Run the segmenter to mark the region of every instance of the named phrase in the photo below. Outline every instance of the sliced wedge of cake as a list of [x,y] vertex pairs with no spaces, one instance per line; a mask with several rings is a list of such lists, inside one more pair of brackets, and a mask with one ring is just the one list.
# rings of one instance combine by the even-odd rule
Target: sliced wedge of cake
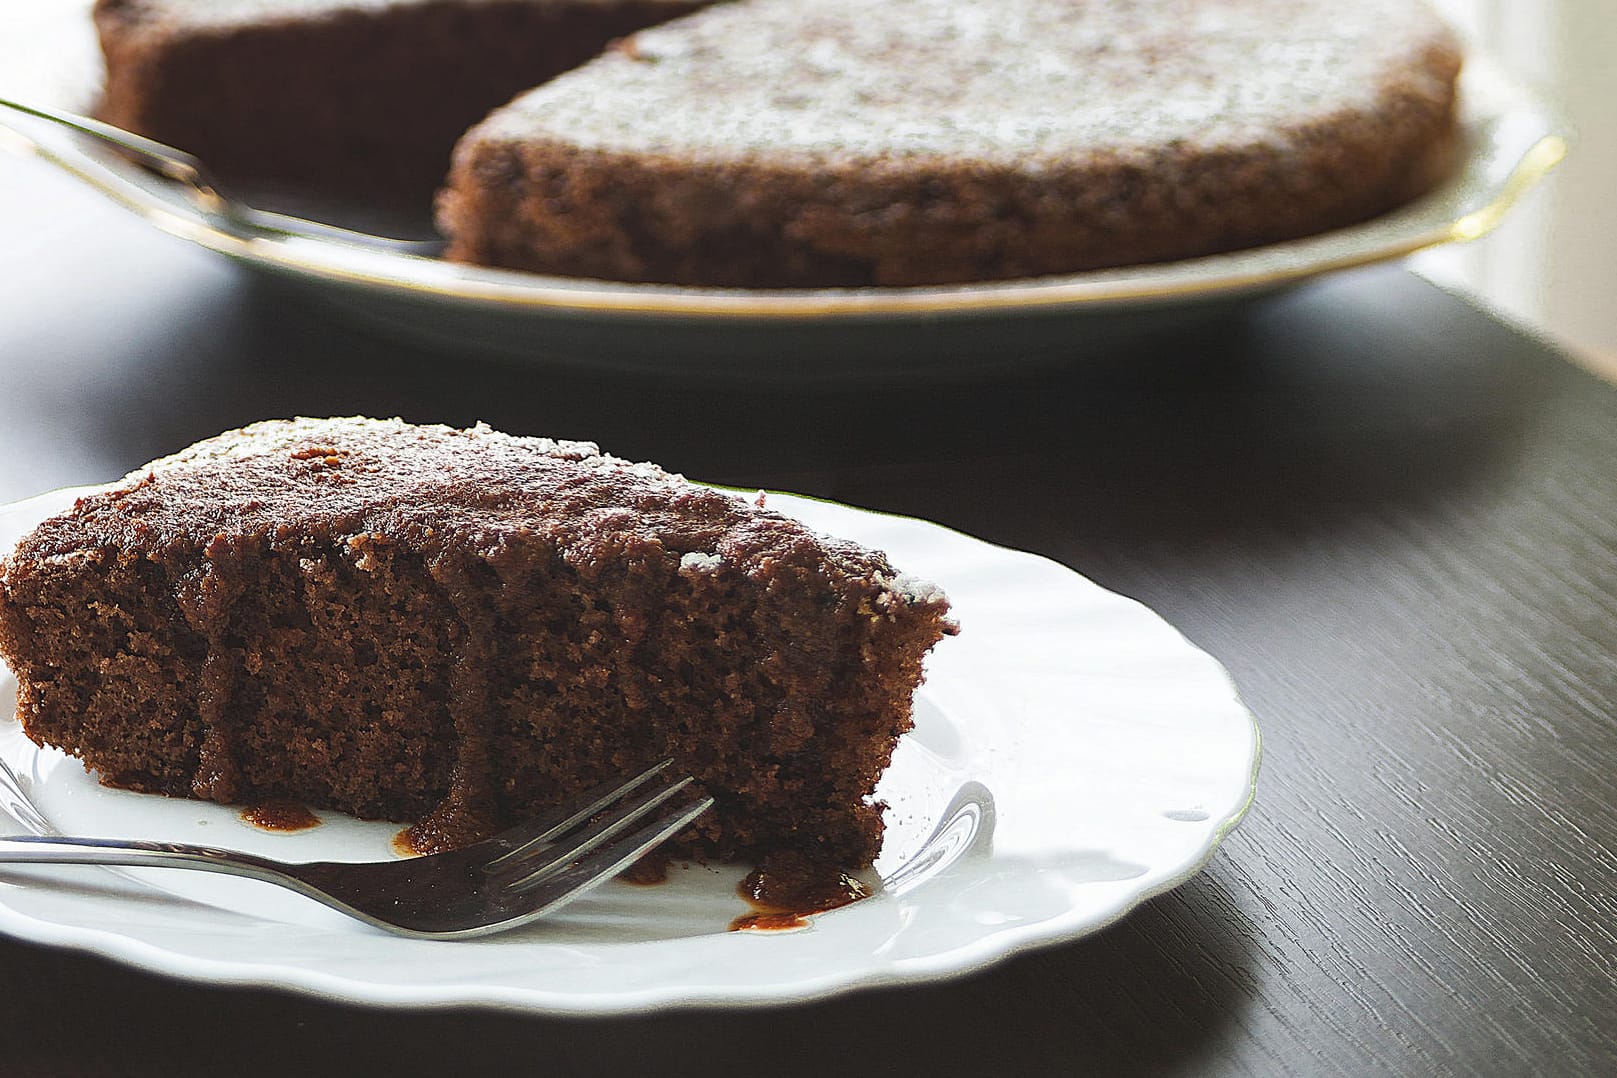
[[19,713],[29,737],[78,755],[111,786],[233,803],[290,798],[363,816],[415,821],[450,845],[571,799],[588,787],[670,756],[718,800],[716,808],[676,841],[675,852],[716,859],[753,858],[783,850],[850,867],[871,862],[883,829],[872,791],[910,717],[925,653],[954,627],[937,588],[897,573],[881,554],[825,537],[745,499],[599,453],[593,445],[364,419],[270,421],[202,442],[80,502],[26,537],[0,570],[0,654],[19,679]]

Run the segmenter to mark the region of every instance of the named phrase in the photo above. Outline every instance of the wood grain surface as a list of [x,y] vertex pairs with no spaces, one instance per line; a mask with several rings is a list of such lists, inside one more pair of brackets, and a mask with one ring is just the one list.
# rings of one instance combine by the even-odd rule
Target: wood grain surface
[[1393,267],[1345,275],[1081,362],[982,380],[781,388],[565,374],[399,345],[331,323],[278,289],[149,229],[35,164],[0,164],[0,500],[114,476],[197,438],[268,415],[366,413],[595,439],[622,456],[650,458],[700,479],[797,491],[924,518],[1057,559],[1151,606],[1227,665],[1264,729],[1267,756],[1255,810],[1200,876],[1103,932],[944,983],[783,1008],[574,1021],[485,1013],[369,1011],[282,993],[173,982],[65,951],[0,939],[0,1076],[396,1074],[1495,1075],[1617,1073],[1617,855],[1617,393],[1549,349]]

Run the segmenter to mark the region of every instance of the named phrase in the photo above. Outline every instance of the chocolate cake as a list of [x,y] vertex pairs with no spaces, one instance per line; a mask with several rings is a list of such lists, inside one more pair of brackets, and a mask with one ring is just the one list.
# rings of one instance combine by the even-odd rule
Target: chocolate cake
[[114,124],[191,151],[227,178],[290,182],[328,193],[364,195],[369,200],[426,205],[446,170],[451,148],[468,127],[511,97],[595,56],[612,38],[695,9],[711,0],[97,0],[94,11],[108,70],[101,115]]
[[30,738],[75,753],[109,785],[235,804],[290,798],[367,817],[416,821],[457,843],[575,797],[587,787],[670,756],[717,799],[717,806],[674,842],[674,852],[712,859],[754,858],[781,850],[844,866],[868,865],[880,846],[880,807],[869,798],[909,717],[925,653],[954,627],[936,587],[895,572],[881,554],[823,536],[745,499],[599,453],[594,445],[365,419],[270,421],[213,438],[153,464],[41,525],[0,566],[0,653],[19,679],[19,715]]
[[634,35],[605,55],[522,96],[473,129],[459,145],[438,216],[454,259],[573,276],[714,286],[898,286],[1022,277],[1189,257],[1307,235],[1371,218],[1424,192],[1448,169],[1455,143],[1455,82],[1461,59],[1453,36],[1426,6],[1410,0],[991,0],[753,0],[717,6]]
[[918,285],[1025,277],[1191,257],[1303,236],[1362,221],[1419,196],[1449,170],[1456,144],[1457,41],[1421,0],[1006,0],[606,0],[98,0],[95,10],[107,63],[106,119],[192,151],[228,176],[293,180],[328,193],[359,192],[372,202],[425,202],[467,126],[496,110],[460,140],[436,216],[453,259],[574,277],[737,287]]

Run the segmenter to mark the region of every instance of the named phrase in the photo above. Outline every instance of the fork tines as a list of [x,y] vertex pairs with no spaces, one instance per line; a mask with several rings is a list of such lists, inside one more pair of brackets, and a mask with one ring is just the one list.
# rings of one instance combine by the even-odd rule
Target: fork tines
[[496,841],[512,844],[511,849],[485,864],[484,872],[495,878],[499,887],[519,893],[556,880],[557,876],[580,877],[612,872],[611,862],[621,860],[624,867],[693,820],[712,804],[712,798],[701,798],[673,812],[656,812],[694,783],[694,778],[669,773],[674,761],[666,759],[627,781],[602,786],[586,794],[576,809],[570,804],[561,818],[539,817],[498,835]]

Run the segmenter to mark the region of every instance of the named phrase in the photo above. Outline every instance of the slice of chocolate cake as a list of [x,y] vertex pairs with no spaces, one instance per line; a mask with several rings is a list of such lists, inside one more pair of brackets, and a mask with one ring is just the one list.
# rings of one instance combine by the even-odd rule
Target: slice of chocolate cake
[[1024,277],[1191,257],[1311,234],[1371,218],[1422,193],[1448,171],[1456,142],[1457,40],[1419,0],[888,0],[749,0],[714,7],[632,36],[611,52],[499,109],[460,143],[438,217],[455,259],[570,276],[714,286],[897,286]]
[[953,627],[938,589],[896,573],[881,554],[814,534],[791,519],[657,469],[601,455],[593,445],[364,419],[269,421],[211,439],[151,465],[38,527],[0,567],[0,653],[19,679],[19,712],[28,736],[78,755],[111,786],[234,803],[289,798],[370,817],[421,821],[450,845],[570,799],[589,786],[670,756],[717,798],[717,807],[675,842],[675,852],[728,860],[788,851],[851,867],[870,863],[883,831],[872,791],[909,719],[926,652]]
[[426,204],[445,174],[454,141],[492,108],[595,55],[613,38],[701,7],[707,0],[97,0],[94,11],[108,71],[101,115],[114,124],[191,151],[227,178],[287,181],[329,194],[357,194],[374,201]]

